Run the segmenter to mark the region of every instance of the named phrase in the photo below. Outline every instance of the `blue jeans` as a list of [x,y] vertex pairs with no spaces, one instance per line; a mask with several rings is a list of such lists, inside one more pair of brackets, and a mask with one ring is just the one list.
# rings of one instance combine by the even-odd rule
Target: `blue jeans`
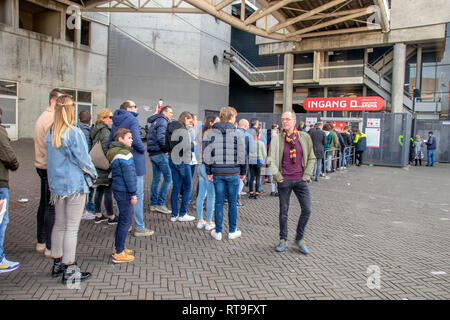
[[199,220],[203,219],[203,205],[205,197],[207,197],[206,210],[206,221],[210,222],[212,219],[215,201],[215,194],[214,183],[208,180],[206,172],[205,165],[200,163],[198,166],[198,179],[199,183],[198,190],[198,194],[196,202],[197,215],[197,219]]
[[[151,156],[149,157],[152,165],[153,177],[151,186],[150,201],[150,205],[154,206],[157,205],[161,206],[164,205],[168,190],[172,182],[172,176],[171,171],[169,166],[168,155],[162,153],[157,155]],[[164,179],[159,192],[158,194],[158,188],[161,178],[161,172]]]
[[312,176],[318,179],[320,175],[322,167],[322,160],[324,159],[316,159],[316,163],[315,163]]
[[[136,191],[137,198],[137,202],[134,206],[134,211],[135,227],[140,230],[145,228],[145,225],[143,215],[143,194],[144,180],[144,176],[137,176],[137,193]],[[119,206],[119,217],[121,213]]]
[[435,161],[435,149],[431,149],[433,150],[427,150],[427,166],[433,166]]
[[229,229],[229,233],[232,233],[236,231],[237,213],[237,201],[239,185],[240,177],[238,173],[234,175],[215,175],[213,176],[216,199],[215,206],[215,215],[216,233],[222,233],[223,213],[223,208],[225,196],[225,189],[228,194],[228,207]]
[[4,250],[3,244],[4,245],[5,234],[8,222],[9,222],[9,216],[8,212],[9,202],[9,197],[8,188],[0,188],[0,199],[5,199],[7,200],[6,209],[1,223],[0,224],[0,262],[4,259],[5,255]]
[[[183,217],[187,212],[188,203],[190,199],[192,191],[192,179],[191,166],[188,164],[176,164],[169,160],[169,164],[172,174],[173,184],[171,196],[171,205],[172,217]],[[180,194],[181,186],[183,186],[183,190],[180,208],[178,209],[178,195]]]
[[118,219],[118,223],[116,228],[115,237],[115,245],[116,253],[119,254],[124,250],[126,238],[128,234],[128,231],[132,223],[133,213],[133,206],[130,201],[131,201],[131,196],[126,192],[122,192],[114,191],[114,197],[116,200],[120,213]]

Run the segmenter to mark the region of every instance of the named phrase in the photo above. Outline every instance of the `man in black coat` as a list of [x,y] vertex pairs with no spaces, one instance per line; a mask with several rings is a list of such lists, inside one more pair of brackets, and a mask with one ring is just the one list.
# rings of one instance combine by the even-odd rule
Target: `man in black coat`
[[[169,106],[164,106],[160,111],[160,113],[152,116],[147,119],[149,126],[147,138],[147,149],[152,167],[152,171],[153,175],[152,180],[150,198],[150,210],[168,214],[172,213],[165,204],[167,193],[172,181],[172,176],[169,164],[168,155],[168,147],[166,144],[166,133],[169,121],[173,118],[173,109]],[[162,173],[164,180],[158,193],[158,188],[161,178]]]
[[324,147],[326,143],[326,133],[322,130],[323,126],[323,122],[319,122],[314,125],[314,130],[310,130],[309,134],[310,134],[313,143],[313,147],[314,153],[317,159],[314,167],[313,172],[314,181],[317,181],[321,171],[323,158],[324,158]]
[[[351,132],[348,130],[350,130],[349,126],[345,126],[342,132],[341,133],[342,138],[344,139],[345,143],[347,146],[348,147],[353,145],[353,138]],[[344,155],[345,159],[344,164],[344,168],[349,165],[350,154],[351,150],[347,150]]]

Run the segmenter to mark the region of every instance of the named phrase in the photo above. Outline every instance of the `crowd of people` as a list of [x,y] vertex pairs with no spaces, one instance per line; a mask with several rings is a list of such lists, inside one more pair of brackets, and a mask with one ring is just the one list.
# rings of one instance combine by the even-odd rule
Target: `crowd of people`
[[[362,165],[367,136],[357,129],[353,135],[348,126],[338,133],[330,124],[316,123],[307,133],[302,122],[297,126],[295,111],[282,113],[281,126],[274,123],[265,135],[258,119],[242,119],[236,121],[238,111],[229,106],[221,108],[219,115],[208,115],[199,126],[195,115],[187,111],[180,112],[178,119],[173,119],[175,109],[170,106],[161,106],[159,112],[147,118],[148,130],[145,145],[141,138],[138,118],[138,108],[132,100],[125,100],[117,110],[100,109],[93,124],[89,111],[81,111],[76,122],[74,99],[59,89],[53,89],[49,96],[49,105],[36,121],[34,133],[35,153],[35,167],[41,183],[39,206],[37,210],[36,251],[53,260],[51,277],[61,277],[64,284],[75,277],[82,281],[90,278],[91,274],[77,269],[76,252],[79,227],[82,219],[91,219],[96,225],[103,222],[116,226],[112,262],[126,263],[134,260],[133,250],[125,247],[126,241],[134,220],[134,237],[148,237],[154,234],[144,220],[144,178],[146,174],[146,152],[152,167],[152,179],[150,191],[150,211],[166,214],[172,223],[195,222],[196,228],[208,231],[215,240],[222,241],[224,205],[228,203],[228,239],[233,240],[242,236],[242,232],[237,226],[238,208],[244,206],[240,200],[246,193],[242,190],[247,183],[249,199],[258,199],[265,194],[262,187],[263,182],[271,183],[271,196],[279,198],[279,215],[280,241],[274,250],[281,252],[287,248],[287,223],[290,195],[294,191],[301,208],[294,244],[304,255],[309,253],[304,237],[305,228],[311,213],[311,201],[308,183],[312,180],[317,181],[322,174],[345,168],[350,162],[350,146],[354,146],[358,165]],[[17,170],[19,165],[4,128],[0,126],[0,206],[2,214],[0,221],[0,272],[9,272],[18,268],[20,263],[7,260],[3,248],[4,235],[8,219],[8,170]],[[189,203],[195,203],[195,214],[189,214],[188,208]],[[193,183],[195,172],[199,180],[195,187]],[[113,197],[118,206],[114,213]],[[166,197],[171,187],[170,200]]]

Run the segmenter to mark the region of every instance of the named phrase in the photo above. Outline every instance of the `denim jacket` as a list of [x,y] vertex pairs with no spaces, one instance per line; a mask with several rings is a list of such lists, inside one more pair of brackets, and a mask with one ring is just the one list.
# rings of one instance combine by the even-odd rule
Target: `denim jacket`
[[97,172],[95,167],[88,152],[88,148],[84,134],[80,128],[74,126],[62,134],[61,139],[61,147],[57,149],[52,144],[50,129],[46,136],[47,164],[47,171],[49,188],[53,198],[58,196],[63,197],[81,193],[89,193],[89,188],[86,181],[85,174],[89,176],[93,179],[97,179]]

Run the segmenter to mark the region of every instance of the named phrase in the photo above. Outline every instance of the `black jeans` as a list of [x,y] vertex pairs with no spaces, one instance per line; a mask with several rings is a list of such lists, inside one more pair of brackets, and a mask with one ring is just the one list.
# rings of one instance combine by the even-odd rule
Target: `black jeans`
[[95,213],[101,213],[101,203],[103,196],[104,198],[104,206],[106,210],[108,216],[110,216],[114,215],[113,208],[112,192],[112,188],[110,184],[109,186],[103,185],[98,185],[96,189],[94,200],[95,204]]
[[356,151],[356,161],[358,166],[362,164],[363,160],[363,155],[364,151]]
[[36,168],[36,169],[41,181],[41,190],[40,201],[37,213],[37,243],[45,243],[48,250],[51,250],[51,238],[52,230],[54,225],[55,217],[55,209],[54,205],[50,204],[50,194],[47,175],[47,169],[42,169]]
[[256,165],[250,164],[249,167],[250,173],[249,192],[253,192],[253,182],[256,178],[256,184],[255,191],[258,192],[260,191],[261,175],[261,165]]
[[301,212],[297,227],[296,236],[295,240],[302,240],[304,235],[305,228],[311,213],[311,201],[308,183],[302,180],[285,180],[281,183],[278,183],[280,213],[279,217],[280,229],[280,239],[287,240],[288,230],[288,212],[291,193],[293,190],[300,204]]

